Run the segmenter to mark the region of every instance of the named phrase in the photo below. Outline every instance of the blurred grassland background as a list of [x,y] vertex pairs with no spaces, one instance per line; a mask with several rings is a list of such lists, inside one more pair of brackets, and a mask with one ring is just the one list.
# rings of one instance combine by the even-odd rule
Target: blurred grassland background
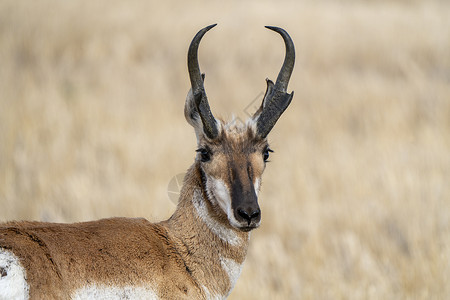
[[450,288],[450,3],[445,1],[136,1],[99,0],[95,1],[27,1],[1,0],[0,5],[0,220],[27,219],[57,222],[74,222],[114,216],[144,217],[156,221],[168,218],[176,207],[167,197],[167,185],[172,177],[185,171],[193,161],[196,147],[194,131],[184,120],[183,107],[189,83],[186,67],[187,48],[194,34],[205,25],[219,23],[204,39],[200,48],[200,66],[206,74],[206,87],[213,113],[228,119],[234,113],[243,120],[258,105],[265,88],[265,77],[275,79],[283,60],[284,48],[281,38],[262,26],[274,25],[286,28],[296,44],[297,59],[289,90],[295,90],[294,100],[269,136],[274,153],[266,171],[260,199],[263,215],[262,227],[253,232],[249,255],[231,299],[449,299]]

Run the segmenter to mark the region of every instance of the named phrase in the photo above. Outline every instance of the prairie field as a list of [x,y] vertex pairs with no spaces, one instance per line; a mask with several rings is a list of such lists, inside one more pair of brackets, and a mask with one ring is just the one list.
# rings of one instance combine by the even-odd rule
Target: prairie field
[[206,77],[205,85],[213,113],[226,119],[235,116],[243,120],[257,108],[265,90],[265,77],[275,79],[284,57],[284,46],[280,37],[262,26],[271,25],[283,27],[289,32],[296,45],[296,65],[288,89],[295,91],[294,99],[269,136],[273,154],[264,175],[259,201],[262,209],[262,226],[254,232],[245,266],[230,299],[448,299],[450,295],[450,1],[350,1],[183,1],[57,1],[51,0],[27,1],[1,0],[0,5],[0,221],[25,219],[58,222],[75,222],[115,216],[144,217],[155,222],[168,218],[176,207],[168,195],[168,184],[173,177],[184,172],[193,163],[196,146],[194,131],[184,118],[184,101],[190,86],[186,64],[187,49],[192,38],[200,28],[213,23],[220,24],[205,36],[200,47],[200,66]]

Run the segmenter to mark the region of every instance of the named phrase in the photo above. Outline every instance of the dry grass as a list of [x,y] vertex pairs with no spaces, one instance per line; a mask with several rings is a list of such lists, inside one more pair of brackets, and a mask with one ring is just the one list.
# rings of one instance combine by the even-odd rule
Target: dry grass
[[2,0],[0,6],[0,220],[27,219],[70,222],[113,216],[143,216],[155,221],[168,217],[175,207],[166,195],[166,187],[172,177],[188,168],[194,158],[195,136],[183,115],[184,99],[189,86],[185,63],[186,49],[194,33],[205,25],[217,22],[221,25],[206,36],[201,48],[201,67],[207,74],[207,91],[215,114],[227,117],[233,112],[245,118],[244,108],[265,88],[264,77],[275,77],[282,60],[283,46],[280,38],[261,26],[271,24],[286,27],[296,43],[298,57],[290,88],[296,91],[294,100],[270,136],[275,153],[267,170],[260,202],[263,210],[263,226],[252,234],[251,249],[241,277],[230,299],[443,299],[450,295],[450,88],[450,5],[445,1],[317,1],[309,2],[227,1],[196,1],[190,6],[173,1],[25,1]]

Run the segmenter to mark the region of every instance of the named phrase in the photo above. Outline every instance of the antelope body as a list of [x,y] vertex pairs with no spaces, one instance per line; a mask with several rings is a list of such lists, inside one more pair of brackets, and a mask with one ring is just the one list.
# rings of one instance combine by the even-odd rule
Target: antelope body
[[209,107],[197,58],[198,46],[204,34],[215,25],[201,29],[193,39],[188,52],[188,66],[191,83],[185,106],[185,118],[195,129],[198,145],[195,161],[186,174],[176,210],[168,220],[157,223],[151,223],[144,219],[114,218],[82,223],[66,224],[35,222],[9,222],[0,224],[0,299],[223,299],[229,295],[239,275],[246,256],[251,230],[260,226],[261,214],[257,199],[265,164],[270,152],[266,136],[291,101],[293,94],[285,93],[294,63],[294,46],[288,34],[281,28],[267,27],[283,36],[286,48],[285,60],[275,83],[267,79],[267,90],[260,108],[245,124],[238,122],[226,123],[214,117]]

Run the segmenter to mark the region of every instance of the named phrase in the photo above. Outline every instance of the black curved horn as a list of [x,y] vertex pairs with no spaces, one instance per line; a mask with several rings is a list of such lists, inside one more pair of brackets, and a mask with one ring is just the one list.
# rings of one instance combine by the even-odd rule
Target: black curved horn
[[270,26],[265,27],[280,34],[284,41],[286,49],[285,59],[277,78],[275,85],[269,80],[267,80],[268,87],[265,95],[263,101],[257,121],[257,133],[260,137],[265,138],[271,130],[280,116],[290,104],[293,96],[293,92],[290,94],[286,93],[287,87],[294,67],[295,59],[295,50],[293,42],[288,33],[282,28]]
[[275,88],[279,87],[280,90],[286,91],[294,66],[295,60],[295,50],[293,42],[288,33],[284,29],[277,27],[269,26],[265,26],[265,27],[278,33],[281,35],[285,43],[286,51],[285,58],[281,69],[279,73],[275,84]]
[[192,94],[203,125],[203,131],[208,138],[213,139],[218,136],[218,131],[215,119],[210,109],[203,83],[203,77],[200,71],[198,60],[198,48],[201,40],[205,33],[218,24],[213,24],[202,29],[195,35],[189,47],[188,54],[188,68],[191,84]]

